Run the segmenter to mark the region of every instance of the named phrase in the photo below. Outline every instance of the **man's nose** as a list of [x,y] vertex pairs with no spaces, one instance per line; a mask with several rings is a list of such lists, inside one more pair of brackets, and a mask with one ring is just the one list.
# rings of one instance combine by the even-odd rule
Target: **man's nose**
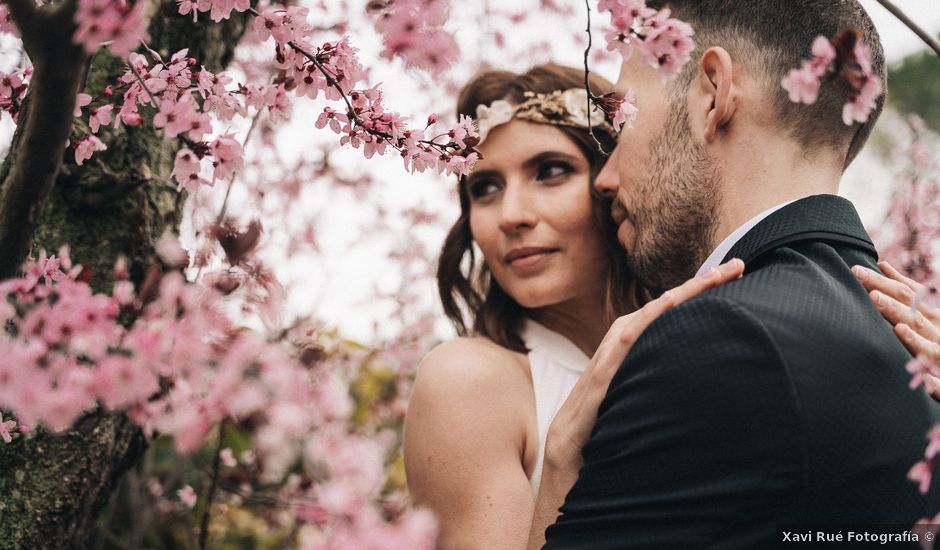
[[615,152],[610,156],[598,175],[596,177],[594,183],[594,188],[598,193],[607,198],[613,198],[617,196],[619,188],[619,177],[616,170],[616,163]]
[[504,190],[500,208],[500,220],[499,225],[501,230],[508,233],[516,232],[522,229],[533,227],[537,222],[538,218],[533,205],[531,195],[520,186],[509,184]]

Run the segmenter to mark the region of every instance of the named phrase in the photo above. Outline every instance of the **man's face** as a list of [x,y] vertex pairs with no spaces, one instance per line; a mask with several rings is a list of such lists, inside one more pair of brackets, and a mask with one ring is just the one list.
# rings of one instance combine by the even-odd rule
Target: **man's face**
[[616,90],[622,94],[631,87],[636,93],[639,113],[633,129],[625,128],[613,153],[595,182],[596,189],[606,196],[615,197],[613,215],[619,225],[618,238],[626,249],[635,272],[642,283],[656,289],[666,290],[692,276],[711,251],[718,221],[720,198],[720,180],[714,160],[708,154],[701,139],[696,140],[689,123],[686,93],[676,94],[654,69],[641,63],[637,55],[624,62]]

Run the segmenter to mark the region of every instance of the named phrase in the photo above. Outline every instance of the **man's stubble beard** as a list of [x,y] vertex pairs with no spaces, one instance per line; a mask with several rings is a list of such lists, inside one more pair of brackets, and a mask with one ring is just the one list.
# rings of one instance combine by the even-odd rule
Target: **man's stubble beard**
[[721,201],[721,179],[714,161],[703,147],[693,142],[688,122],[688,112],[684,102],[671,110],[662,133],[651,143],[650,173],[637,190],[635,202],[630,210],[636,227],[636,240],[629,259],[634,272],[641,283],[657,293],[678,285],[693,276],[712,250],[719,220],[719,209]]

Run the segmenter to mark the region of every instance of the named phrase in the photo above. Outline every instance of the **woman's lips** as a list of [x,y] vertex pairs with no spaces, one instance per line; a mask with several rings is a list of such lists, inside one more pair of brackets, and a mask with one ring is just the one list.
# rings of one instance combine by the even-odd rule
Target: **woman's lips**
[[554,248],[538,247],[525,247],[511,250],[504,258],[506,263],[513,267],[519,268],[536,266],[552,254],[558,250]]

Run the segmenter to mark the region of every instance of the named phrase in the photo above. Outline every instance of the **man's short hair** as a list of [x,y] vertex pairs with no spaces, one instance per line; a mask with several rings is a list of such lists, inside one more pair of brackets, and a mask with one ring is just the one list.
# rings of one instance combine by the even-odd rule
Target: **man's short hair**
[[[873,73],[887,83],[883,47],[873,22],[857,0],[648,0],[647,5],[656,8],[670,7],[673,16],[690,24],[695,32],[696,50],[692,61],[697,60],[709,47],[720,46],[729,51],[735,63],[742,63],[756,75],[763,77],[767,96],[776,110],[781,127],[806,149],[828,147],[845,154],[843,169],[853,160],[866,141],[884,105],[884,95],[878,98],[867,122],[850,126],[843,124],[841,113],[849,92],[848,84],[840,81],[823,81],[816,103],[809,105],[792,103],[780,82],[792,69],[799,68],[803,60],[810,57],[812,41],[821,34],[831,39],[842,30],[855,27],[861,30],[864,42],[870,51]],[[697,72],[697,65],[690,61],[676,81],[684,92]]]

